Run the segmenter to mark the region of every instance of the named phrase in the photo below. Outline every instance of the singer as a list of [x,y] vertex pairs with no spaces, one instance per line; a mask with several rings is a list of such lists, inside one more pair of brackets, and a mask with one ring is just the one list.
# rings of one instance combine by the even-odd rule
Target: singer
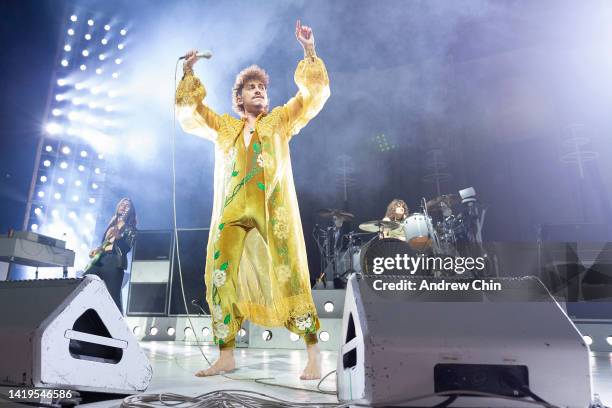
[[208,376],[235,370],[234,339],[245,318],[261,326],[283,326],[304,338],[309,358],[300,379],[316,379],[321,377],[320,354],[317,342],[318,319],[312,298],[305,246],[290,161],[289,142],[322,108],[330,94],[328,75],[323,62],[316,54],[312,30],[297,20],[295,34],[304,51],[304,59],[298,63],[294,78],[298,88],[298,93],[285,104],[270,110],[267,92],[269,79],[263,68],[253,65],[238,73],[232,92],[233,109],[241,118],[237,119],[228,114],[218,115],[203,102],[206,90],[192,71],[197,58],[196,51],[189,51],[184,64],[184,75],[178,86],[176,100],[176,114],[183,130],[215,142],[214,203],[207,251],[205,277],[208,303],[212,314],[214,338],[220,349],[219,358],[210,368],[196,372],[196,376]]

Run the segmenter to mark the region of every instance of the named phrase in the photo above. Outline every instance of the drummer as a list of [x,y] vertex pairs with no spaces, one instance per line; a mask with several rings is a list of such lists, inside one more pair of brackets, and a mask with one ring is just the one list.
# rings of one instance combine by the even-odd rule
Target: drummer
[[399,227],[392,230],[387,228],[383,229],[382,234],[383,238],[394,238],[406,241],[406,238],[403,226],[404,226],[404,221],[408,218],[409,212],[408,206],[403,200],[399,199],[393,199],[388,205],[383,221],[394,221],[399,223],[401,225]]

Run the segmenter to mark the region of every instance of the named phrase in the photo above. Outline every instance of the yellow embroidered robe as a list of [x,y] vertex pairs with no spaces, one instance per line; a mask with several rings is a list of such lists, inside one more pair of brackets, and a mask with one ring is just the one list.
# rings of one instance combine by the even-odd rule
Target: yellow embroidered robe
[[[289,140],[319,112],[330,95],[329,80],[323,61],[314,55],[299,62],[294,78],[299,92],[284,105],[274,108],[269,114],[258,116],[255,127],[261,142],[261,152],[258,161],[264,168],[264,185],[259,187],[265,192],[265,211],[267,243],[255,227],[247,235],[241,259],[237,282],[237,305],[243,318],[264,326],[281,326],[293,321],[295,326],[308,329],[311,321],[318,323],[310,289],[310,281],[304,240],[290,160]],[[206,92],[199,79],[192,74],[186,74],[178,85],[176,100],[176,113],[183,130],[215,142],[214,201],[207,252],[205,281],[207,286],[207,302],[212,305],[212,285],[214,261],[214,245],[223,227],[220,222],[227,197],[231,195],[230,187],[235,153],[234,142],[241,137],[245,121],[234,118],[228,114],[218,115],[203,103]],[[231,332],[237,331],[238,327],[230,327]]]

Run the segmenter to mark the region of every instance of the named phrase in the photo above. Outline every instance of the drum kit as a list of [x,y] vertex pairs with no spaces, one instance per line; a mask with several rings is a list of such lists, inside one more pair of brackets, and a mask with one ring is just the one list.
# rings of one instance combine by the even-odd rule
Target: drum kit
[[[480,215],[480,207],[473,194],[467,200],[464,195],[446,194],[427,200],[423,198],[420,205],[420,211],[409,214],[401,221],[385,219],[368,221],[359,224],[359,233],[347,227],[348,223],[354,220],[355,216],[347,211],[327,208],[318,211],[318,216],[331,219],[331,225],[326,227],[316,226],[313,234],[321,255],[321,274],[316,281],[326,287],[331,279],[335,288],[344,288],[346,280],[351,273],[361,273],[366,260],[374,256],[394,257],[398,254],[413,256],[421,255],[447,257],[470,256],[486,256],[482,247],[480,231],[483,219]],[[435,275],[435,271],[420,271],[426,274]],[[342,234],[343,227],[348,230]],[[473,248],[478,248],[475,253]]]

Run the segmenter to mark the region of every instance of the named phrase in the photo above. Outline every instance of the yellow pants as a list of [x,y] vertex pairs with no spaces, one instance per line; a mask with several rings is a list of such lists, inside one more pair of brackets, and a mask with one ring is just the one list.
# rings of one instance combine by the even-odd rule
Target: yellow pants
[[[216,294],[213,288],[213,301],[209,304],[213,317],[213,324],[223,323],[228,335],[223,335],[224,340],[218,342],[221,348],[235,347],[235,338],[236,332],[241,326],[243,319],[237,303],[237,283],[238,271],[246,237],[251,229],[256,228],[266,242],[265,193],[257,186],[263,182],[263,174],[257,166],[257,159],[253,145],[259,141],[255,133],[248,148],[244,146],[241,138],[237,141],[238,151],[235,169],[242,175],[251,174],[249,178],[245,179],[232,197],[231,202],[224,208],[221,222],[223,226],[216,244],[216,251],[219,255],[218,260],[215,256],[215,270],[224,264],[225,279],[224,283],[216,288]],[[294,321],[291,319],[284,324],[288,330],[299,335],[302,334],[307,345],[318,343],[316,333],[305,333],[296,326]],[[318,326],[317,320],[314,327]]]

